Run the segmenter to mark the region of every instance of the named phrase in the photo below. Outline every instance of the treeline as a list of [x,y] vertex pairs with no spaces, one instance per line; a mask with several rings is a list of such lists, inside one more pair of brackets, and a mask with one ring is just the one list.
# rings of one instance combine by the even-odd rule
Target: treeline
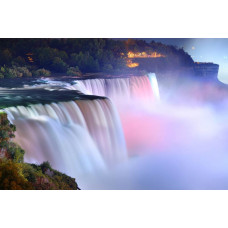
[[37,76],[48,76],[52,74],[79,76],[83,73],[93,73],[97,72],[114,73],[121,73],[135,70],[127,68],[126,64],[127,58],[127,54],[129,51],[140,52],[151,52],[155,51],[165,55],[169,64],[177,66],[188,66],[194,63],[191,58],[183,49],[179,49],[173,46],[163,44],[154,42],[148,43],[142,40],[125,40],[103,39],[0,39],[0,78],[26,77]]
[[[165,58],[161,58],[161,59],[163,63],[163,68],[167,68],[172,67],[172,68],[193,66],[194,62],[190,55],[186,52],[185,52],[183,48],[179,48],[175,46],[171,45],[166,45],[159,42],[152,41],[148,43],[143,40],[138,40],[130,39],[125,42],[127,50],[134,52],[145,52],[148,54],[154,52],[156,52],[161,54],[165,56]],[[160,61],[155,61],[158,62]]]

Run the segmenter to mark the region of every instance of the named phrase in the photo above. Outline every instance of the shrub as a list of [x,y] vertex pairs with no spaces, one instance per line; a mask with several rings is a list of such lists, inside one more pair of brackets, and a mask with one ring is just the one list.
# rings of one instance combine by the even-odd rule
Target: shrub
[[32,75],[32,74],[27,67],[14,67],[14,68],[17,72],[17,74],[22,74],[22,77],[31,77]]
[[84,72],[98,72],[100,70],[100,66],[98,60],[93,58],[93,56],[91,56],[89,52],[84,53],[82,52],[78,53],[80,54],[73,53],[69,61],[71,65],[72,66],[73,66],[77,65],[83,73]]
[[65,73],[67,71],[68,65],[59,57],[55,57],[53,60],[52,65],[51,63],[51,68],[54,72],[61,73]]
[[47,171],[49,168],[51,170],[52,169],[50,164],[47,160],[46,162],[43,162],[40,166],[42,170],[43,173]]
[[11,78],[22,77],[23,75],[23,74],[15,69],[11,68],[6,68],[5,75],[3,75],[7,78]]
[[36,181],[37,172],[35,168],[33,168],[33,166],[29,164],[23,164],[23,172],[22,170],[23,175],[29,182],[33,183],[37,182]]
[[4,148],[6,149],[8,148],[8,144],[10,140],[10,139],[15,137],[14,133],[16,130],[16,129],[15,125],[12,125],[7,118],[7,114],[3,112],[4,113],[0,113],[0,148]]
[[14,66],[10,68],[5,67],[1,67],[1,75],[2,73],[4,77],[8,78],[25,77],[31,77],[32,75],[32,74],[27,67],[18,67]]
[[1,67],[0,71],[1,71],[2,74],[4,74],[6,70],[5,71],[5,67]]
[[13,59],[12,64],[13,65],[18,66],[22,66],[26,65],[26,62],[24,58],[20,56],[18,56],[18,57]]
[[24,190],[33,189],[32,185],[25,179],[21,173],[22,173],[22,170],[19,164],[12,162],[14,161],[8,160],[1,160],[0,163],[0,189],[5,190]]
[[0,79],[3,78],[4,78],[4,74],[0,72]]
[[12,59],[12,51],[11,51],[8,49],[3,49],[5,50],[1,50],[0,53],[0,64],[5,64],[9,65],[11,63]]
[[33,75],[39,77],[37,76],[42,76],[46,77],[51,75],[51,72],[43,68],[41,69],[37,69],[39,70],[34,71]]
[[77,67],[72,67],[68,68],[67,73],[67,75],[72,76],[80,76],[81,74],[81,73],[78,67],[76,66]]
[[110,64],[105,64],[103,67],[103,71],[109,73],[113,72],[113,66]]
[[23,163],[24,159],[24,157],[25,151],[17,145],[14,143],[10,142],[9,145],[9,147],[7,149],[7,153],[10,159],[17,163]]

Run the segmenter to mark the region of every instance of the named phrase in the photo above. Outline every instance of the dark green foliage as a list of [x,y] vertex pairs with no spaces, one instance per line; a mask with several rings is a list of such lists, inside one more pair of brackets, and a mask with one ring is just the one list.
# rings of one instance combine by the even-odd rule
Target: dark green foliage
[[[38,63],[39,67],[45,68],[48,69],[52,69],[56,70],[56,64],[57,66],[57,71],[58,69],[58,65],[65,65],[63,64],[68,58],[68,56],[66,52],[55,48],[46,47],[42,47],[35,50],[34,60]],[[61,68],[60,70],[64,69],[60,67]]]
[[6,69],[5,72],[4,77],[7,78],[11,78],[22,77],[23,74],[16,70],[17,69],[11,68],[4,68]]
[[20,66],[22,67],[16,66],[15,65],[11,67],[5,67],[7,66],[1,67],[1,72],[5,78],[9,78],[24,77],[31,77],[32,75],[32,74],[28,68],[24,66],[25,67]]
[[19,146],[12,142],[11,143],[11,139],[15,137],[14,133],[16,130],[16,129],[15,125],[12,125],[7,118],[7,117],[6,113],[0,113],[0,149],[3,154],[4,152],[5,157],[6,157],[14,161],[14,162],[21,163],[23,162],[24,152]]
[[32,164],[22,163],[23,164],[16,163],[11,160],[1,159],[0,162],[0,189],[3,190],[61,190],[77,190],[78,188],[74,178],[72,178],[64,174],[52,169],[51,167],[44,171],[42,170],[40,166]]
[[37,77],[39,76],[43,76],[46,77],[51,75],[51,72],[50,71],[43,68],[41,69],[39,69],[33,72],[33,75]]
[[35,50],[35,59],[37,62],[39,67],[44,68],[49,68],[53,61],[54,57],[58,56],[57,55],[58,50],[56,49],[55,49],[48,47],[42,47],[44,48],[39,48]]
[[103,67],[103,71],[107,73],[112,73],[113,71],[113,66],[110,64],[105,64]]
[[43,162],[40,166],[42,170],[42,172],[45,172],[49,169],[51,169],[51,166],[49,162],[47,161],[45,162]]
[[9,146],[9,142],[11,138],[15,137],[14,133],[16,129],[15,125],[12,125],[7,118],[7,114],[2,112],[1,114],[0,112],[0,148],[5,149],[7,149]]
[[13,58],[12,65],[17,66],[25,66],[26,64],[26,62],[24,58],[20,56],[16,57],[14,60]]
[[[23,166],[23,172],[22,170],[23,175],[29,182],[34,183],[36,182],[36,178],[38,177],[42,177],[43,176],[42,173],[41,169],[36,168],[35,169],[33,165],[24,163]],[[38,165],[37,167],[39,167]]]
[[81,76],[81,73],[77,65],[76,67],[72,67],[68,68],[67,73],[67,75],[72,76]]
[[32,75],[32,74],[27,67],[14,67],[14,69],[18,72],[22,74],[22,77],[31,77]]
[[24,157],[25,151],[16,144],[11,142],[10,142],[8,147],[7,150],[7,156],[12,160],[17,163],[23,163],[24,161]]
[[[131,39],[127,40],[99,39],[1,39],[0,46],[0,66],[5,67],[5,72],[0,71],[0,78],[31,77],[31,70],[33,70],[33,76],[48,76],[46,75],[41,75],[40,69],[45,69],[50,71],[59,75],[67,73],[67,75],[78,75],[78,73],[69,67],[78,66],[83,73],[93,73],[102,71],[115,74],[116,73],[126,72],[130,70],[134,72],[134,69],[130,69],[126,67],[127,54],[129,51],[138,52],[148,52],[146,53],[157,52],[167,56],[159,61],[155,61],[155,65],[154,69],[169,69],[181,67],[192,67],[194,63],[191,57],[182,48],[178,48],[171,45],[165,45],[161,43],[155,42],[148,43],[143,40],[137,40]],[[18,69],[14,67],[26,67],[27,70]]]
[[30,182],[31,182],[34,189],[41,190],[52,190],[56,189],[63,190],[77,190],[78,188],[77,183],[76,185],[75,179],[70,177],[51,168],[49,162],[45,162],[40,165],[30,164],[25,164],[25,162],[22,166],[22,172],[24,177]]
[[14,161],[8,160],[0,160],[0,189],[3,190],[29,190],[34,189],[31,183],[23,177],[22,172],[22,170],[19,164],[12,162]]
[[89,52],[84,53],[82,52],[78,53],[80,54],[73,53],[71,56],[70,60],[70,64],[75,66],[75,65],[79,67],[79,69],[83,72],[98,72],[99,70],[99,64],[98,60],[96,60],[91,56]]
[[9,64],[11,63],[12,59],[12,52],[8,49],[2,49],[4,50],[0,51],[0,65]]
[[66,73],[68,66],[60,57],[54,57],[54,58],[50,67],[50,68],[53,72],[60,73]]

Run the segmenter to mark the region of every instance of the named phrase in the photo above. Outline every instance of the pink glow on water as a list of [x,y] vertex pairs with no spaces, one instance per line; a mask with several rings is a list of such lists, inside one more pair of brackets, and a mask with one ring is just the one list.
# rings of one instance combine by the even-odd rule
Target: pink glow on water
[[[228,156],[227,151],[228,143],[227,139],[228,131],[228,104],[227,100],[228,94],[227,88],[222,89],[216,85],[209,83],[188,82],[185,86],[177,85],[175,89],[165,88],[160,101],[156,100],[159,96],[158,92],[157,83],[152,83],[157,79],[144,76],[127,78],[86,80],[82,81],[76,85],[68,86],[68,89],[77,89],[85,93],[108,96],[108,99],[95,100],[91,101],[86,100],[47,105],[35,105],[29,108],[23,106],[9,109],[11,116],[15,117],[18,133],[21,132],[21,143],[25,144],[40,162],[50,159],[55,167],[75,176],[79,186],[83,189],[228,189]],[[127,147],[126,159],[122,159],[121,145],[126,141]],[[104,164],[104,170],[96,174],[96,170]],[[122,127],[124,132],[124,138],[119,138],[122,133]],[[109,165],[112,160],[118,161],[113,165]],[[37,144],[31,143],[31,137]],[[36,152],[32,145],[36,145]],[[74,150],[80,146],[81,150]]]
[[140,153],[144,153],[143,148],[153,148],[154,150],[164,148],[167,146],[163,142],[165,137],[167,139],[168,131],[167,133],[168,127],[168,121],[160,118],[156,116],[152,116],[145,113],[139,112],[126,111],[126,112],[120,114],[126,142],[128,150],[130,155],[132,155]]

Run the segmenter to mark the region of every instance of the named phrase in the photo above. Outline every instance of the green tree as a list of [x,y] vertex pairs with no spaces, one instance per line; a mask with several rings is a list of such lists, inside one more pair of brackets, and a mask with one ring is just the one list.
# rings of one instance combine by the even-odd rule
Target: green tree
[[50,71],[43,68],[41,69],[39,69],[33,72],[33,75],[37,77],[40,76],[50,76],[51,74],[51,72]]
[[57,56],[58,51],[59,50],[48,47],[42,47],[44,48],[39,48],[35,50],[35,53],[34,58],[37,62],[39,66],[39,67],[44,68],[49,68],[52,63],[55,56]]
[[16,129],[15,125],[11,124],[7,118],[7,114],[5,113],[0,113],[0,151],[3,156],[12,160],[18,163],[22,163],[23,161],[25,151],[22,149],[17,145],[15,143],[11,142],[11,139],[15,137],[14,133],[16,130]]
[[15,58],[14,58],[12,62],[12,65],[19,66],[25,66],[26,64],[26,62],[24,58],[20,56],[19,56]]
[[29,190],[33,189],[33,188],[32,184],[27,181],[23,176],[22,174],[22,170],[19,164],[12,162],[14,161],[8,160],[1,160],[0,163],[0,189],[3,190]]
[[67,75],[72,76],[80,76],[81,74],[81,73],[78,67],[76,66],[77,67],[72,67],[68,68],[67,73]]
[[43,162],[40,166],[42,170],[43,174],[44,173],[49,169],[50,171],[52,169],[50,164],[47,160],[46,162]]
[[27,67],[15,67],[13,68],[17,71],[17,75],[20,74],[21,75],[22,73],[22,77],[31,77],[32,75],[32,74]]
[[15,137],[14,133],[16,130],[16,129],[15,125],[11,124],[7,118],[7,114],[3,112],[1,113],[0,114],[0,148],[2,149],[6,149],[8,148],[10,139],[14,138]]
[[0,51],[0,64],[2,65],[6,64],[7,65],[11,64],[12,58],[12,54],[10,50],[9,49],[5,49],[2,51]]
[[52,65],[51,63],[51,68],[54,72],[61,73],[65,73],[67,71],[68,65],[59,57],[55,57],[53,60]]
[[24,157],[25,151],[20,147],[16,144],[12,142],[10,142],[8,147],[7,150],[7,154],[8,158],[12,160],[17,163],[23,163],[24,161]]
[[113,71],[113,66],[110,64],[105,64],[103,68],[103,71],[108,73],[112,73]]

